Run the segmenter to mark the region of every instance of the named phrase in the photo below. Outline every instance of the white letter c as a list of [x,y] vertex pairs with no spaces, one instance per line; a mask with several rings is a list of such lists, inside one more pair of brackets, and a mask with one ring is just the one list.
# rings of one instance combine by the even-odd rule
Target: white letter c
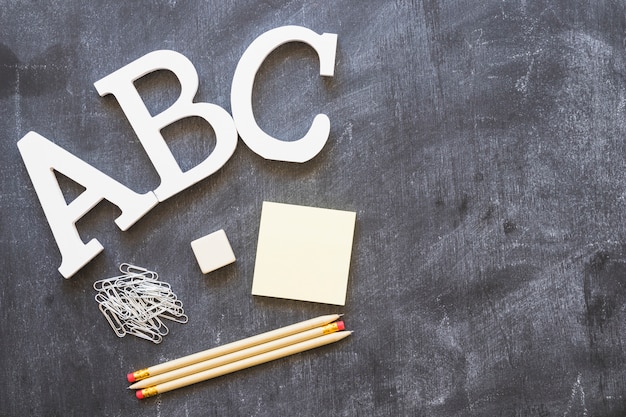
[[311,126],[305,136],[295,141],[282,141],[267,134],[258,125],[254,117],[252,106],[252,91],[256,74],[263,62],[270,53],[281,45],[290,42],[302,42],[308,44],[317,52],[320,62],[320,76],[333,76],[336,51],[337,35],[325,33],[320,35],[306,28],[298,26],[284,26],[266,32],[253,41],[243,54],[237,65],[233,78],[231,93],[231,104],[233,118],[240,137],[252,151],[267,159],[291,162],[305,162],[311,159],[319,153],[327,141],[330,131],[330,120],[325,114],[317,114]]

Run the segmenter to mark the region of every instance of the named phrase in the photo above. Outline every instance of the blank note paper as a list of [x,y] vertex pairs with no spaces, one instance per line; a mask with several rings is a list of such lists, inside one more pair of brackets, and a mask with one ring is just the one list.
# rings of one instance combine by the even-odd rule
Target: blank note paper
[[252,295],[257,295],[339,305],[345,305],[350,260],[356,216],[355,212],[342,211],[269,202],[263,202],[252,290]]

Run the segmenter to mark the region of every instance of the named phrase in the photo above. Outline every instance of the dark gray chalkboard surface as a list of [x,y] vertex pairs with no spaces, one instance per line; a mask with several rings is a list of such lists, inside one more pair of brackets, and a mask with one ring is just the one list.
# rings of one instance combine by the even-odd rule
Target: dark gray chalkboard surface
[[[625,416],[626,406],[626,3],[614,0],[461,0],[297,2],[245,1],[48,1],[0,0],[0,161],[1,165],[0,416]],[[263,32],[288,24],[339,35],[334,77],[320,78],[317,55],[304,44],[286,44],[270,55],[258,74],[252,100],[259,125],[284,141],[303,136],[316,113],[326,113],[331,121],[330,139],[320,154],[303,164],[264,160],[240,141],[232,158],[217,173],[160,204],[124,233],[113,222],[119,210],[105,200],[77,223],[83,241],[96,237],[106,249],[68,281],[57,272],[62,258],[15,143],[31,129],[134,190],[143,193],[157,188],[160,179],[114,97],[99,97],[92,83],[149,52],[165,48],[182,53],[194,63],[201,81],[196,101],[215,103],[230,112],[230,89],[235,66],[248,45]],[[261,205],[263,200],[353,211],[358,214],[345,307],[251,296]],[[342,342],[141,401],[126,389],[126,372],[316,316],[340,311],[354,335]],[[160,346],[131,336],[117,338],[97,308],[93,281],[114,275],[122,261],[151,268],[172,285],[190,318],[188,324],[173,324]],[[163,130],[180,165],[187,170],[203,160],[214,142],[213,130],[203,121],[189,118]],[[238,261],[207,275],[201,274],[189,242],[221,228],[227,233]],[[177,97],[179,87],[171,74],[159,71],[136,83],[151,111],[166,109]],[[69,196],[80,192],[70,181],[60,181]]]

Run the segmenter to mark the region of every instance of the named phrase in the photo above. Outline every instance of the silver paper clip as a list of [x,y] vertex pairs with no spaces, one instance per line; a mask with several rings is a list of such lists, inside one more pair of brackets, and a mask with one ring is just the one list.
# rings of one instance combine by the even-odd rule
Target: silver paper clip
[[107,321],[118,337],[123,337],[128,334],[157,343],[161,343],[163,337],[169,333],[169,328],[163,323],[162,319],[180,323],[188,323],[188,318],[184,313],[182,303],[172,291],[170,284],[158,280],[158,274],[145,268],[126,263],[122,263],[119,268],[121,275],[103,279],[94,282],[93,286],[96,291],[95,301],[99,304],[99,308]]

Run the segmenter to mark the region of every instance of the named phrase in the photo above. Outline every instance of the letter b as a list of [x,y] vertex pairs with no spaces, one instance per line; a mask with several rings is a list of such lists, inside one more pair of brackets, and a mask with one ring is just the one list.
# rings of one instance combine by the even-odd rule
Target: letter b
[[[163,201],[212,174],[222,167],[232,155],[236,147],[238,135],[233,121],[228,112],[214,104],[192,102],[199,85],[198,76],[194,66],[187,58],[178,52],[167,50],[158,50],[147,54],[94,83],[95,87],[100,95],[113,94],[116,98],[147,153],[161,180],[160,186],[153,191],[159,201]],[[184,173],[172,154],[161,133],[163,128],[181,119],[198,115],[212,125],[216,138],[216,146],[207,159]],[[162,69],[169,70],[178,78],[181,86],[181,94],[173,105],[155,116],[151,116],[134,85],[134,81],[151,72]]]

